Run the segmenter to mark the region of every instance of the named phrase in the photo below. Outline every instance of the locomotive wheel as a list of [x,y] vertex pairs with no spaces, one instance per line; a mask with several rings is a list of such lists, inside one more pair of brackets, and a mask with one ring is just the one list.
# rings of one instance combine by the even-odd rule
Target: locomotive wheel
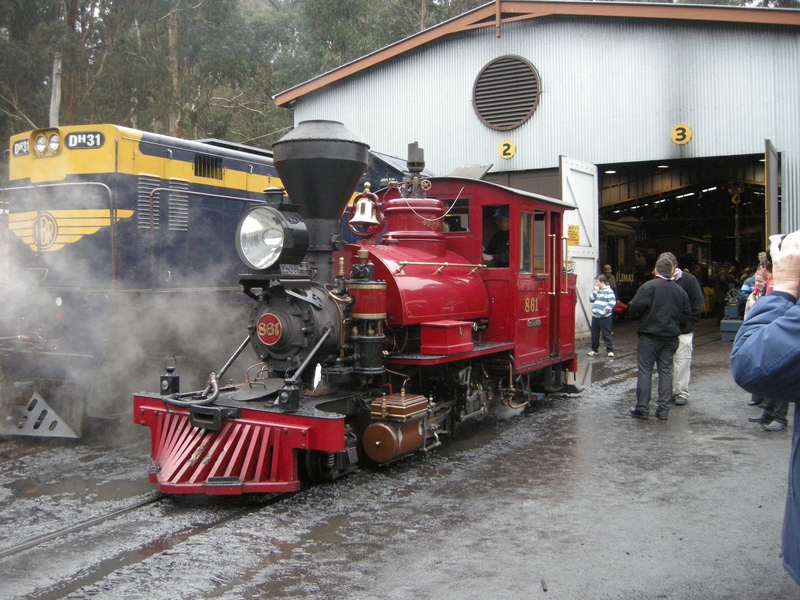
[[302,463],[305,477],[310,483],[318,483],[329,482],[335,479],[337,475],[337,471],[335,467],[335,458],[333,454],[319,451],[309,450],[304,453],[305,455]]
[[529,377],[522,375],[518,375],[515,379],[515,383],[516,391],[513,403],[520,407],[528,407],[532,397],[529,381]]

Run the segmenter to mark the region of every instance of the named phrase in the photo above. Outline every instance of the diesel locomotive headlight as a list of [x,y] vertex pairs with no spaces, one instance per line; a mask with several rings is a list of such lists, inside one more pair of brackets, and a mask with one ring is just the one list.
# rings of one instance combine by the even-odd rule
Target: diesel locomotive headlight
[[44,135],[40,135],[35,138],[34,148],[37,154],[43,154],[47,147],[47,141]]
[[56,134],[51,134],[48,139],[48,146],[51,152],[56,153],[60,150],[60,137]]
[[259,206],[244,214],[237,227],[236,238],[236,248],[241,259],[249,268],[259,271],[267,270],[278,264],[297,264],[302,260],[308,250],[308,233],[304,222],[300,216],[294,213],[284,213],[270,207]]

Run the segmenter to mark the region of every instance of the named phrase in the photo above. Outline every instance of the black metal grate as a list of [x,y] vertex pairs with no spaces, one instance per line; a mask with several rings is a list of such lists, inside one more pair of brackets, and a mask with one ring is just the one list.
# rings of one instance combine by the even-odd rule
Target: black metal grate
[[496,59],[486,65],[476,78],[473,91],[473,106],[478,116],[484,124],[493,129],[502,131],[514,129],[527,121],[536,109],[540,95],[540,77],[534,66],[527,61],[517,56],[505,56]]
[[[140,175],[138,179],[137,200],[137,225],[139,229],[155,229],[159,229],[160,197],[159,192],[153,192],[153,190],[160,187],[160,178],[146,175]],[[152,193],[152,223],[151,220],[151,191]]]
[[200,177],[222,180],[223,178],[223,163],[222,158],[208,155],[196,154],[194,161],[194,168],[195,176]]
[[188,231],[189,217],[188,182],[180,180],[170,180],[169,186],[171,190],[169,194],[168,217],[168,227],[169,231]]

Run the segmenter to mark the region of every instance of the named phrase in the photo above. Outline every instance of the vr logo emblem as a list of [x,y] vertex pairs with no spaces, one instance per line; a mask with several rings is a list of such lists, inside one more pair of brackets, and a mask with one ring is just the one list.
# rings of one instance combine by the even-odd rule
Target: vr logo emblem
[[52,246],[56,239],[58,232],[58,225],[54,217],[49,213],[45,212],[41,212],[34,221],[33,230],[33,235],[35,244],[40,250],[44,250]]

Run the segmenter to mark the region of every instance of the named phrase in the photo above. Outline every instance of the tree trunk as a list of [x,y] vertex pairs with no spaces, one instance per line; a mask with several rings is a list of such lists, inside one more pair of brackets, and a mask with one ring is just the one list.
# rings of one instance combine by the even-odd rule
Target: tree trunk
[[169,113],[169,119],[168,130],[169,135],[177,137],[179,133],[180,117],[180,93],[178,63],[178,12],[180,8],[180,0],[176,0],[175,4],[169,15],[168,24],[169,71],[170,70],[174,103],[170,108]]
[[52,83],[50,107],[49,122],[49,127],[59,127],[59,115],[61,99],[61,76],[62,72],[61,65],[61,53],[56,52],[54,57],[53,66]]

